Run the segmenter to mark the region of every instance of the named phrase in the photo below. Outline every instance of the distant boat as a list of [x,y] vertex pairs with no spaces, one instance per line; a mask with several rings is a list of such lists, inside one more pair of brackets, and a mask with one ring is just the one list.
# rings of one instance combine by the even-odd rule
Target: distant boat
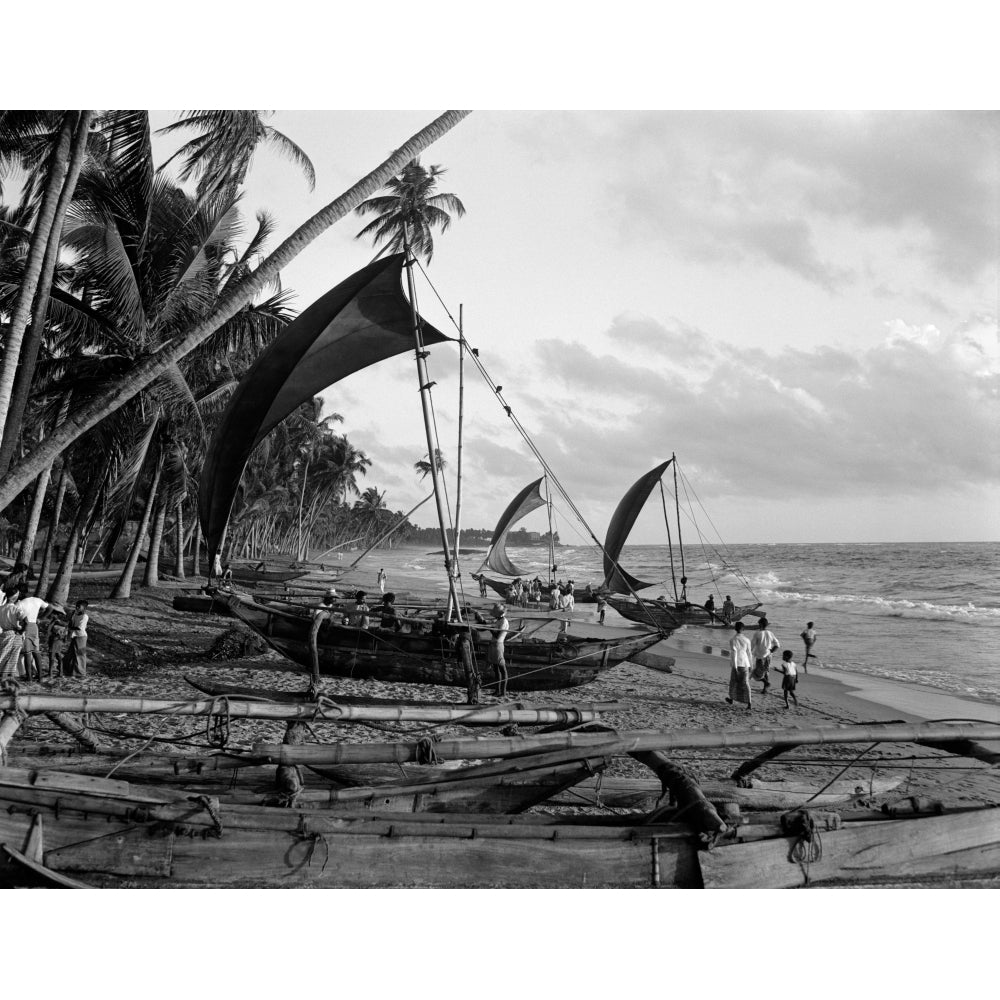
[[[730,628],[733,623],[749,615],[759,614],[760,602],[736,607],[726,615],[721,608],[711,610],[688,601],[686,595],[687,579],[684,566],[684,550],[681,538],[679,505],[676,476],[676,456],[672,456],[637,480],[623,497],[613,515],[608,530],[604,550],[605,587],[614,593],[607,598],[608,604],[618,613],[629,620],[671,631],[685,625],[713,628]],[[664,498],[664,516],[675,599],[671,601],[664,597],[649,600],[614,596],[620,593],[633,593],[654,586],[655,582],[642,581],[622,569],[618,560],[633,525],[655,486],[660,483],[664,472],[670,465],[674,465],[676,522],[681,563],[681,589],[678,593],[673,557],[673,548]]]
[[[519,578],[524,582],[530,581],[530,572],[513,564],[507,553],[506,545],[510,531],[514,525],[528,514],[542,506],[550,506],[550,502],[542,493],[542,483],[546,477],[541,477],[523,488],[508,505],[497,522],[486,557],[479,569],[472,577],[477,580],[482,577],[488,587],[507,600],[508,589],[513,580]],[[596,599],[595,593],[584,588],[574,588],[574,600],[578,603],[594,603]],[[540,591],[547,599],[555,585],[551,578],[551,573],[546,573],[550,580],[541,584]],[[550,520],[549,543],[549,565],[553,565],[554,559],[551,544],[553,538]],[[511,579],[501,580],[484,575],[486,569]]]

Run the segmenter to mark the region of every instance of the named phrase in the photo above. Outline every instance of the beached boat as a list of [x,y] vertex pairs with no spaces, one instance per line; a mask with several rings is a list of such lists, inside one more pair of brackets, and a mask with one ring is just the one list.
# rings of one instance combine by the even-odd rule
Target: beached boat
[[987,808],[948,814],[841,824],[836,815],[796,812],[779,820],[732,824],[708,840],[696,827],[679,822],[527,815],[499,816],[345,812],[226,803],[210,795],[82,775],[0,767],[0,885],[48,885],[122,888],[241,887],[615,888],[790,887],[938,880],[995,879],[1000,872],[1000,810]]
[[609,594],[605,599],[610,607],[627,620],[668,631],[675,630],[683,625],[692,625],[710,628],[731,628],[731,622],[756,614],[760,604],[737,607],[729,622],[711,619],[708,612],[700,606],[679,604],[662,598],[638,600]]
[[[724,615],[721,609],[711,610],[691,603],[687,598],[687,580],[681,531],[676,455],[638,479],[623,496],[610,521],[604,548],[604,588],[614,593],[636,595],[631,599],[611,597],[607,602],[623,617],[671,631],[685,625],[728,629],[736,621],[750,615],[760,615],[761,602],[743,605]],[[651,602],[639,598],[637,592],[654,586],[656,582],[646,582],[631,575],[620,566],[619,558],[635,521],[656,485],[660,485],[674,593],[674,601],[661,597]],[[674,495],[681,575],[678,591],[669,519],[666,513],[666,499],[663,494],[662,477],[667,468],[672,465],[674,474]]]
[[[464,686],[468,685],[463,666],[456,658],[450,636],[346,626],[329,621],[322,623],[316,640],[320,675],[376,679],[395,682]],[[659,642],[664,637],[655,630],[608,640],[592,639],[570,641],[544,640],[510,634],[504,647],[509,678],[508,691],[552,690],[575,687],[593,681],[600,673]],[[226,598],[231,611],[284,657],[304,668],[311,669],[310,620],[276,605],[261,605],[244,595],[229,593]],[[473,625],[474,651],[487,690],[493,685],[486,666],[489,641],[488,626],[480,636]]]
[[[684,826],[592,823],[548,817],[380,813],[362,810],[354,813],[224,803],[211,796],[80,775],[0,768],[0,843],[10,849],[0,852],[0,884],[23,885],[42,876],[109,888],[256,887],[434,887],[445,888],[696,887],[699,883],[695,836]],[[12,851],[29,861],[31,868],[13,860]]]
[[283,583],[301,578],[310,571],[299,569],[277,570],[259,569],[251,567],[231,567],[232,579],[237,582],[254,584],[263,583]]

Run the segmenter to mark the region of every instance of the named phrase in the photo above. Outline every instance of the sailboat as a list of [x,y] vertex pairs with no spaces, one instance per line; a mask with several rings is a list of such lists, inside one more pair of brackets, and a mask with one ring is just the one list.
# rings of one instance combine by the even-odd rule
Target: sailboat
[[[542,594],[547,596],[555,586],[551,569],[555,563],[551,517],[551,501],[542,493],[543,476],[524,487],[511,501],[501,515],[494,530],[485,558],[476,573],[472,574],[472,579],[482,579],[491,590],[506,599],[511,580],[519,578],[526,582],[531,573],[513,564],[506,550],[507,538],[513,526],[530,513],[542,506],[547,506],[549,513],[548,549],[549,553],[547,580],[540,587]],[[574,598],[577,603],[592,603],[596,601],[595,593],[585,588],[574,588]],[[500,580],[484,575],[486,569],[510,579]]]
[[[345,280],[312,304],[261,354],[236,389],[209,447],[201,481],[199,511],[211,561],[220,546],[242,472],[255,444],[294,409],[337,381],[374,363],[414,349],[430,455],[438,450],[433,436],[426,359],[428,346],[452,340],[418,317],[411,270],[403,253],[378,259]],[[432,463],[431,473],[443,547],[449,554],[449,600],[446,615],[429,629],[406,632],[323,621],[313,644],[310,619],[294,610],[265,605],[237,592],[225,596],[230,611],[292,662],[320,674],[421,683],[465,686],[468,680],[451,644],[455,631],[468,628],[457,589],[458,566],[449,540],[437,467]],[[602,671],[657,643],[663,635],[656,629],[610,640],[547,638],[523,630],[511,633],[505,646],[510,690],[558,689],[588,683]],[[485,665],[490,632],[473,630],[474,657]],[[401,283],[404,266],[410,286],[409,300],[404,296]]]
[[[730,628],[733,623],[749,615],[759,615],[760,602],[736,607],[725,615],[721,609],[711,610],[688,601],[684,550],[681,535],[676,456],[671,457],[638,479],[622,498],[611,519],[604,548],[605,587],[614,593],[605,598],[611,607],[626,619],[670,631],[685,625],[693,625],[710,628]],[[641,580],[624,571],[617,561],[635,521],[655,486],[662,483],[662,475],[673,464],[675,509],[681,572],[680,579],[681,587],[678,591],[669,521],[664,497],[664,519],[667,531],[674,599],[670,601],[661,596],[653,600],[638,599],[637,592],[655,585]],[[636,595],[632,598],[616,595],[625,593]]]

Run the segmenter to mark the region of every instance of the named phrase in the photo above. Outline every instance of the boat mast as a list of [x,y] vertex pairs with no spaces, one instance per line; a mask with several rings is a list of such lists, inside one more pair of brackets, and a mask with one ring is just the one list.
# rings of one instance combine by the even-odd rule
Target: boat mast
[[681,530],[678,485],[676,456],[672,452],[672,457],[674,484],[675,506],[677,522],[678,542],[681,565],[681,569],[682,589],[686,586],[685,582],[686,576]]
[[661,501],[663,506],[664,518],[668,541],[668,548],[673,590],[675,602],[678,600],[677,584],[672,547],[672,541],[669,523],[669,517],[667,513],[665,497],[665,493],[661,479],[659,483],[661,495]]
[[455,524],[454,549],[456,566],[459,560],[462,498],[462,462],[464,418],[464,368],[466,344],[463,329],[463,306],[460,302],[459,309],[459,390],[456,487]]
[[431,415],[430,398],[431,383],[428,379],[426,360],[429,352],[425,349],[416,304],[416,293],[413,271],[414,258],[407,241],[405,245],[406,258],[405,265],[415,344],[415,357],[417,366],[418,380],[433,489],[437,511],[449,589],[449,607],[446,617],[450,620],[452,608],[461,621],[460,603],[455,590],[454,563],[448,538],[443,500],[439,479],[437,461],[438,450],[436,444]]
[[549,586],[555,584],[555,574],[554,567],[555,563],[554,542],[552,520],[552,507],[551,494],[548,483],[547,472],[544,477],[546,501],[548,520],[548,548],[549,552],[548,569],[547,577]]

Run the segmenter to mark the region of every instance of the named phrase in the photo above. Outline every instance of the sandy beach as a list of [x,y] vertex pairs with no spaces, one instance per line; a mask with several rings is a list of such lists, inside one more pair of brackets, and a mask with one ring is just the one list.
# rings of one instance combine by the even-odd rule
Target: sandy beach
[[[799,706],[785,709],[778,682],[765,697],[754,681],[753,711],[726,704],[730,664],[722,649],[682,630],[651,650],[674,659],[671,673],[627,662],[611,668],[590,684],[565,691],[518,694],[519,699],[551,704],[599,701],[619,701],[621,709],[604,716],[607,724],[621,730],[688,729],[723,731],[898,720],[969,719],[1000,722],[1000,707],[953,698],[918,686],[857,678],[814,667],[799,678]],[[209,659],[211,644],[237,624],[228,618],[174,611],[170,603],[178,591],[197,587],[201,580],[168,581],[156,589],[138,588],[129,601],[109,601],[107,580],[86,581],[81,574],[71,596],[89,599],[92,625],[89,677],[45,682],[43,689],[60,693],[190,699],[198,695],[184,677],[215,684],[301,690],[307,685],[302,670],[270,651],[237,659]],[[871,777],[902,776],[897,793],[936,796],[955,804],[1000,801],[1000,774],[986,764],[915,746],[881,744],[875,752],[862,754],[863,746],[803,747],[758,770],[760,779],[826,782],[837,774],[863,782]],[[154,737],[150,750],[203,751],[205,723],[187,719],[101,716],[91,723],[108,745],[135,751]],[[444,589],[406,572],[407,549],[378,554],[377,561],[344,577],[337,586],[342,593],[365,588],[373,604],[378,593],[374,574],[385,565],[391,590],[399,594],[444,595]],[[464,692],[457,688],[323,678],[322,689],[327,696],[366,694],[403,700],[464,701]],[[736,748],[712,753],[684,752],[675,755],[702,781],[724,780],[749,753]],[[234,719],[230,738],[232,747],[248,747],[257,740],[281,741],[282,724]],[[628,628],[597,624],[594,605],[578,605],[571,617],[573,634],[611,636],[628,634]],[[315,736],[321,741],[386,739],[385,731],[360,724],[319,727]],[[13,746],[66,741],[70,738],[42,718],[25,723]],[[609,773],[621,776],[650,777],[646,768],[629,758],[618,758]],[[459,735],[462,729],[444,726],[434,730],[442,736]],[[421,727],[400,725],[398,739]],[[318,585],[321,574],[313,573],[304,582]],[[22,691],[40,690],[22,682]]]

